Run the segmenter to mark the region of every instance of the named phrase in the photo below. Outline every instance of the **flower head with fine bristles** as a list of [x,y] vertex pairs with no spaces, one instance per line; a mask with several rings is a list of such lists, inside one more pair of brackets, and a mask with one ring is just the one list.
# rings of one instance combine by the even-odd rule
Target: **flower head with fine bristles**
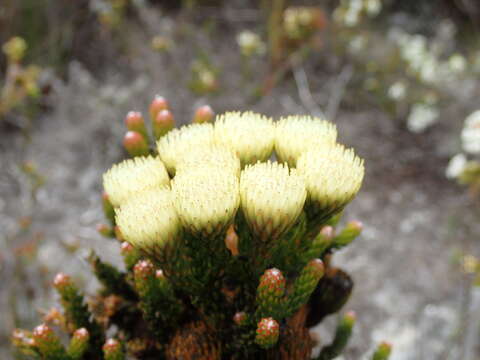
[[186,171],[195,167],[200,166],[204,167],[211,166],[212,168],[219,167],[232,173],[239,176],[241,167],[239,158],[230,149],[215,145],[213,146],[200,148],[194,151],[187,153],[182,160],[178,162],[177,168],[177,172]]
[[324,148],[314,148],[304,153],[298,160],[297,165],[297,169],[304,179],[308,194],[308,200],[313,209],[316,214],[331,215],[341,210],[345,205],[351,201],[360,189],[364,175],[364,164],[363,159],[357,157],[352,149],[347,149],[341,145]]
[[328,146],[335,144],[337,136],[337,131],[335,125],[325,120],[308,116],[288,116],[279,120],[276,124],[275,151],[279,162],[286,162],[291,166],[295,166],[297,160],[305,151],[314,147]]
[[228,112],[217,117],[215,123],[215,141],[219,144],[227,147],[234,151],[240,159],[242,165],[267,160],[270,156],[273,150],[275,135],[273,123],[271,119],[259,114],[251,112]]
[[183,171],[179,172],[172,181],[172,191],[174,195],[174,199],[175,207],[183,225],[191,232],[197,235],[212,235],[217,234],[225,230],[231,222],[239,206],[239,190],[238,177],[227,169],[215,168],[214,172],[210,166],[199,166]]
[[278,237],[294,223],[297,219],[302,210],[306,197],[306,191],[304,181],[297,173],[295,169],[290,169],[284,164],[268,162],[248,166],[241,172],[240,187],[241,203],[242,209],[248,223],[252,229],[261,239],[265,240]]
[[197,151],[200,147],[207,147],[214,144],[213,125],[208,123],[204,123],[202,124],[193,124],[181,127],[181,128],[172,130],[162,137],[160,139],[157,143],[158,152],[160,157],[165,164],[168,170],[172,174],[175,172],[176,166],[184,157],[188,153]]
[[105,191],[108,195],[110,202],[117,207],[121,205],[135,195],[143,191],[169,184],[169,177],[164,165],[157,157],[147,156],[149,157],[138,157],[126,160],[120,163],[115,165],[103,175],[103,184]]
[[179,220],[173,204],[171,191],[167,188],[161,188],[142,192],[128,201],[116,210],[116,221],[124,239],[130,243],[136,248],[151,254],[155,254],[163,248],[168,243],[175,239],[180,227]]

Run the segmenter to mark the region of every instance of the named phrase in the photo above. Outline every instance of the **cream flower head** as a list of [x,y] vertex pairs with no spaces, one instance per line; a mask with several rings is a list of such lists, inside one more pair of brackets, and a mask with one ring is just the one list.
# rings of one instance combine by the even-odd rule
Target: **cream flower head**
[[304,178],[308,194],[309,203],[314,206],[315,212],[320,212],[326,215],[331,215],[343,209],[344,206],[353,199],[361,187],[364,175],[364,161],[355,155],[353,149],[347,149],[341,145],[337,144],[336,146],[310,149],[300,156],[297,162],[297,169],[299,173]]
[[183,226],[193,234],[206,236],[215,235],[224,231],[231,224],[239,206],[239,184],[238,177],[227,169],[223,169],[219,167],[211,167],[208,164],[204,166],[200,165],[178,173],[172,181],[172,191],[174,195],[174,204]]
[[173,204],[171,191],[167,188],[155,189],[145,191],[133,197],[116,209],[116,222],[124,239],[130,243],[135,247],[152,255],[158,254],[167,243],[174,241],[180,228],[180,224],[179,219]]
[[295,166],[298,159],[305,151],[314,147],[318,147],[329,146],[335,144],[337,136],[337,130],[335,125],[325,120],[309,116],[289,116],[280,119],[276,124],[275,151],[279,162],[287,162],[291,167]]
[[224,170],[228,170],[233,174],[239,176],[241,167],[239,159],[231,149],[217,145],[206,147],[201,147],[186,154],[182,160],[177,163],[177,172],[185,171],[200,166],[204,167],[211,166],[212,168],[219,167]]
[[236,153],[243,165],[267,160],[270,156],[273,150],[275,135],[273,123],[271,119],[259,114],[251,112],[228,112],[224,114],[217,116],[214,130],[216,143],[229,148]]
[[168,185],[170,180],[164,165],[158,157],[147,156],[149,157],[136,157],[132,159],[128,159],[116,164],[103,175],[103,184],[105,192],[107,193],[112,204],[117,207],[121,205],[135,195],[140,192],[157,187]]
[[273,238],[277,238],[287,230],[295,223],[303,208],[307,194],[303,178],[298,175],[295,169],[289,169],[287,165],[269,161],[265,163],[258,163],[254,165],[249,165],[241,172],[240,185],[241,206],[247,222],[258,237],[265,241]]
[[201,124],[191,124],[177,129],[173,129],[159,139],[157,143],[157,147],[159,155],[167,168],[170,174],[174,174],[177,164],[188,154],[197,151],[199,148],[211,146],[214,142],[214,138],[213,125],[208,123]]

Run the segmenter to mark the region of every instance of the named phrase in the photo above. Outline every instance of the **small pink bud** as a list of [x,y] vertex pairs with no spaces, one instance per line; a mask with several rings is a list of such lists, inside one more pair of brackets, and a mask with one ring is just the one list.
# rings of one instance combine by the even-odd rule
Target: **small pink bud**
[[157,270],[155,275],[157,279],[165,279],[165,276],[163,270],[159,269],[160,270]]
[[164,135],[169,131],[175,127],[175,121],[173,115],[169,110],[166,109],[159,111],[153,122],[153,130],[156,141],[157,140]]
[[354,221],[350,221],[347,225],[348,228],[354,229],[358,231],[360,233],[363,229],[363,223],[357,220],[352,220]]
[[123,142],[124,146],[127,151],[132,157],[139,156],[148,155],[149,151],[148,144],[146,140],[139,132],[133,131],[128,131],[125,136]]
[[270,317],[261,319],[257,326],[255,342],[264,348],[269,348],[276,344],[278,340],[279,334],[279,325],[277,321]]
[[124,255],[131,253],[133,250],[134,252],[134,247],[129,243],[125,241],[121,243],[121,254]]
[[208,105],[206,105],[199,107],[196,111],[192,123],[203,123],[210,122],[214,119],[215,114],[212,108]]
[[144,279],[151,277],[156,275],[155,269],[153,265],[150,261],[146,260],[142,260],[137,263],[134,267],[134,273],[135,277],[140,277]]
[[247,314],[244,312],[238,312],[234,315],[233,320],[236,324],[240,326],[245,324],[245,323],[247,319]]
[[277,297],[282,296],[285,291],[286,281],[282,273],[279,269],[275,268],[270,269],[266,270],[260,279],[259,287],[259,291],[263,293],[270,293]]
[[45,324],[42,324],[34,328],[33,333],[34,340],[35,339],[46,339],[52,335],[53,334],[53,330]]
[[73,337],[77,339],[85,339],[89,338],[89,333],[86,328],[81,328],[79,329],[78,329],[74,332]]
[[157,115],[161,110],[165,110],[169,108],[169,105],[165,98],[161,96],[157,95],[156,95],[150,106],[150,117],[152,122],[156,119]]
[[139,112],[134,111],[130,111],[127,115],[125,119],[125,124],[127,129],[131,131],[135,131],[141,134],[146,138],[147,137],[147,133],[144,119],[141,113]]
[[123,353],[121,344],[118,340],[110,338],[106,342],[103,346],[103,351],[106,359],[120,359]]
[[314,274],[316,278],[320,279],[324,274],[325,270],[325,268],[324,264],[322,260],[317,258],[310,261],[307,265],[312,273]]
[[355,312],[353,311],[348,311],[344,314],[343,319],[343,323],[348,326],[351,327],[355,324],[357,317]]
[[72,284],[71,279],[69,276],[63,273],[58,273],[55,277],[53,283],[55,288],[59,289],[60,290]]
[[113,228],[105,224],[97,224],[96,228],[98,233],[105,237],[113,237],[114,235],[114,233]]
[[334,230],[332,226],[325,226],[321,229],[320,234],[324,236],[325,238],[330,239],[334,236]]

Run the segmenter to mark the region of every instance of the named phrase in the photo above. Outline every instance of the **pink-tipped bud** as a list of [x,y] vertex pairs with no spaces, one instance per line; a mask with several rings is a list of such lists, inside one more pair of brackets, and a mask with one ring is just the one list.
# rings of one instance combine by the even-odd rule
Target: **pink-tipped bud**
[[28,346],[26,347],[31,347],[35,345],[34,341],[32,338],[30,333],[27,334],[24,330],[19,329],[15,329],[12,334],[12,342],[15,346],[19,347]]
[[147,132],[144,119],[141,113],[141,112],[134,111],[130,111],[126,116],[125,121],[126,128],[130,131],[133,131],[137,132],[141,134],[146,138],[148,138]]
[[136,278],[138,277],[144,279],[155,276],[156,272],[154,267],[152,263],[148,260],[142,260],[137,263],[134,267],[134,274]]
[[372,358],[372,360],[387,360],[390,356],[392,350],[392,346],[390,343],[386,342],[381,342],[378,346]]
[[363,229],[363,224],[359,221],[354,221],[348,222],[344,229],[336,236],[335,236],[333,240],[334,246],[338,248],[343,247],[349,244],[356,238],[360,235]]
[[54,334],[53,330],[47,325],[45,324],[41,324],[34,328],[33,333],[32,333],[35,340],[40,339],[46,340]]
[[131,253],[135,250],[133,246],[129,243],[125,241],[121,243],[121,254],[125,256],[126,255]]
[[280,297],[284,295],[286,285],[286,281],[282,273],[278,268],[272,268],[265,271],[263,275],[261,276],[260,281],[258,288],[259,294],[265,294],[261,296],[268,296]]
[[212,108],[208,105],[206,105],[199,107],[196,111],[192,123],[203,123],[210,122],[214,119],[215,114]]
[[104,358],[107,360],[112,360],[123,359],[124,357],[122,346],[121,344],[118,340],[110,338],[106,342],[103,346]]
[[351,328],[353,327],[356,321],[357,317],[355,312],[353,311],[349,311],[345,313],[342,320],[342,324],[343,324]]
[[153,121],[153,130],[156,141],[157,140],[168,132],[175,127],[175,122],[172,112],[167,109],[159,111]]
[[53,283],[54,287],[58,290],[60,291],[72,285],[71,277],[63,273],[58,273],[55,277]]
[[163,270],[160,269],[156,271],[155,275],[157,279],[166,279],[164,274]]
[[156,95],[151,104],[149,109],[150,113],[150,118],[152,122],[155,120],[158,114],[161,110],[165,110],[169,108],[169,105],[165,98],[159,95]]
[[127,151],[132,157],[139,156],[144,156],[149,154],[149,149],[148,144],[145,138],[139,132],[133,131],[128,131],[125,136],[123,141],[124,147]]
[[277,343],[279,335],[279,325],[277,321],[270,317],[261,319],[257,326],[255,342],[263,348],[267,349],[271,347]]
[[89,337],[89,332],[84,328],[79,328],[81,329],[77,329],[73,334],[73,338],[78,339],[88,339]]
[[245,325],[248,318],[246,313],[244,312],[238,312],[234,315],[233,320],[237,325],[241,326]]
[[113,228],[105,224],[97,224],[96,228],[98,233],[103,236],[106,237],[114,237],[115,235]]
[[64,317],[60,310],[54,307],[55,308],[52,308],[47,312],[43,318],[43,319],[45,323],[49,323],[57,325],[59,325],[64,321]]
[[324,275],[325,271],[325,267],[323,262],[322,260],[317,258],[310,261],[307,265],[309,271],[313,274],[316,279],[320,279]]
[[331,239],[334,235],[334,230],[332,226],[325,226],[321,229],[320,234],[323,236],[328,239]]

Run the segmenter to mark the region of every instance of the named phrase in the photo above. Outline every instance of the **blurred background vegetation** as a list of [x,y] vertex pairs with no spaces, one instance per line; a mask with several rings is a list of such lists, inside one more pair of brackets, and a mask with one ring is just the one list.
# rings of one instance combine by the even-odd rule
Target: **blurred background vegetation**
[[353,274],[357,284],[350,305],[359,314],[359,329],[346,359],[358,359],[379,339],[389,339],[396,349],[393,359],[479,359],[480,293],[477,288],[480,256],[478,191],[480,179],[480,2],[473,0],[302,0],[74,0],[1,0],[0,9],[0,177],[0,359],[14,359],[8,338],[15,327],[30,328],[49,312],[54,300],[48,286],[54,272],[65,270],[92,292],[95,288],[85,259],[91,246],[112,262],[118,262],[118,250],[96,233],[95,226],[101,219],[100,182],[102,172],[122,156],[123,119],[129,110],[146,111],[154,93],[168,98],[177,123],[189,123],[197,107],[208,103],[218,113],[228,110],[256,110],[276,117],[300,112],[328,118],[339,126],[343,143],[356,147],[368,166],[364,190],[351,206],[351,217],[361,219],[367,227],[363,237],[341,255],[342,264]]

